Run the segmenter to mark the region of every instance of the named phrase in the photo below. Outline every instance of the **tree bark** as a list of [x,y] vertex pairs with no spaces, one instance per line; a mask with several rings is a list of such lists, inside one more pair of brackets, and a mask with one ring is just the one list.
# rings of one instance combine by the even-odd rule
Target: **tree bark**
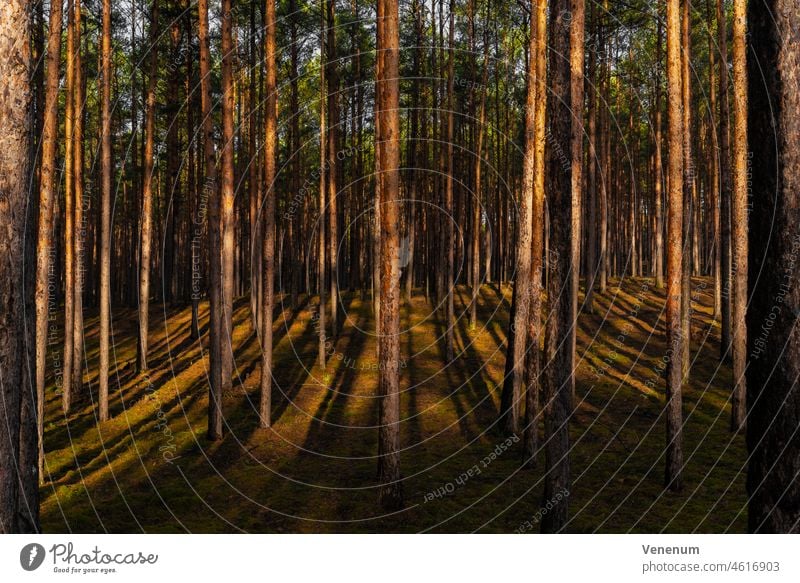
[[[800,216],[800,117],[800,43],[789,41],[797,32],[796,15],[800,13],[800,0],[755,0],[750,2],[747,21],[750,29],[749,60],[749,133],[753,149],[752,181],[753,197],[749,238],[750,308],[747,315],[749,360],[747,371],[747,442],[750,455],[747,476],[749,514],[748,527],[750,532],[773,533],[800,533],[800,445],[797,420],[800,416],[800,392],[797,381],[800,374],[800,339],[797,328],[797,316],[800,311],[800,284],[797,267],[797,226]],[[740,22],[735,37],[744,32],[744,22]],[[735,47],[740,38],[733,43],[735,56],[744,57]],[[739,5],[735,12],[736,18],[744,16]],[[744,71],[735,72],[741,82]]]
[[[32,229],[26,229],[26,224],[32,217],[29,190],[32,171],[30,156],[33,124],[33,97],[30,85],[32,67],[30,38],[31,28],[30,16],[32,7],[27,0],[7,0],[0,8],[0,117],[3,121],[3,130],[0,139],[0,222],[3,226],[3,235],[0,239],[0,307],[0,369],[2,373],[0,416],[4,421],[0,426],[0,533],[38,532],[38,434],[34,413],[37,409],[37,398],[30,374],[30,334],[26,334],[26,321],[31,315],[30,270],[25,268],[32,255],[21,251],[33,249],[30,244]],[[50,111],[51,122],[56,112]],[[57,76],[57,60],[53,64]],[[56,9],[57,15],[60,19],[60,9]],[[60,23],[51,28],[60,28]]]
[[264,170],[265,190],[263,236],[263,312],[261,317],[262,329],[261,339],[262,345],[261,394],[260,407],[260,427],[265,428],[271,425],[272,346],[274,270],[275,232],[275,191],[277,143],[277,118],[276,29],[275,0],[265,0],[265,88],[265,114]]
[[[747,339],[746,314],[748,298],[747,291],[747,250],[748,194],[747,89],[746,20],[746,0],[734,0],[733,41],[733,111],[735,122],[733,130],[733,183],[731,216],[733,245],[732,254],[732,274],[733,286],[732,309],[732,346],[734,387],[732,397],[731,430],[736,431],[744,428],[746,416],[746,377]],[[794,81],[798,80],[795,74]]]
[[[550,70],[548,101],[549,120],[547,133],[551,146],[547,151],[545,181],[550,219],[550,253],[547,257],[549,316],[546,323],[545,354],[547,365],[544,375],[545,466],[545,483],[542,506],[553,504],[542,519],[541,532],[558,533],[567,522],[568,508],[568,496],[559,495],[570,490],[569,440],[568,423],[571,410],[572,367],[570,329],[573,325],[573,305],[572,288],[572,204],[574,163],[566,166],[559,154],[570,151],[575,126],[583,125],[575,121],[571,99],[574,94],[571,87],[570,60],[564,56],[569,55],[576,36],[570,34],[576,19],[575,7],[581,0],[572,1],[572,19],[567,17],[570,13],[568,0],[553,0],[550,10],[549,51]],[[582,113],[581,104],[574,104]]]
[[403,491],[400,467],[400,312],[399,219],[400,179],[399,59],[399,9],[397,0],[377,0],[382,7],[379,17],[379,31],[377,48],[382,60],[377,90],[381,93],[381,104],[376,109],[381,117],[379,134],[382,178],[381,245],[380,251],[381,331],[379,338],[379,464],[378,468],[380,487],[379,496],[382,507],[387,510],[395,510],[403,507]]
[[222,303],[221,293],[220,250],[219,192],[217,177],[213,124],[211,115],[209,27],[208,20],[208,0],[198,0],[198,30],[200,61],[201,105],[205,177],[202,198],[208,201],[209,263],[209,397],[207,438],[213,441],[223,437],[222,383],[222,317],[221,313]]
[[666,412],[666,454],[665,485],[674,492],[682,488],[682,398],[684,339],[681,319],[682,267],[683,189],[683,126],[682,101],[681,17],[680,0],[667,0],[667,57],[669,152],[669,178],[667,220],[667,287],[666,310],[667,344]]
[[150,60],[146,102],[145,133],[142,192],[139,290],[139,322],[137,370],[140,374],[148,369],[147,353],[148,349],[149,295],[150,272],[152,237],[152,184],[154,163],[153,157],[155,122],[156,92],[158,77],[158,36],[159,0],[152,0],[149,39]]
[[63,6],[63,2],[58,0],[51,2],[49,20],[51,24],[49,31],[46,61],[45,98],[41,141],[42,145],[40,176],[40,183],[37,244],[36,249],[36,345],[35,356],[36,378],[36,415],[38,432],[39,462],[39,475],[43,476],[43,431],[44,401],[47,347],[49,326],[51,261],[55,255],[53,246],[54,214],[55,197],[57,186],[55,177],[58,134],[58,100]]
[[222,310],[221,359],[221,387],[222,395],[229,394],[232,388],[233,358],[233,302],[234,298],[235,220],[234,163],[234,117],[235,91],[233,75],[233,61],[235,57],[235,50],[233,44],[233,25],[232,0],[222,0],[221,28],[222,70],[222,138],[220,194],[219,204],[220,210],[221,251],[220,260]]

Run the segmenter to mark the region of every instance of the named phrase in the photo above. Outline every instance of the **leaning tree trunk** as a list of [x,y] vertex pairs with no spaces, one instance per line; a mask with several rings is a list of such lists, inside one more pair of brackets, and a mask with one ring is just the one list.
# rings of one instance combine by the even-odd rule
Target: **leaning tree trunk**
[[665,483],[668,488],[676,491],[682,488],[681,472],[683,464],[682,445],[682,419],[683,345],[684,341],[681,318],[683,200],[683,127],[682,104],[681,23],[680,0],[667,0],[667,58],[669,149],[667,219],[667,293],[666,304],[667,354],[668,360],[666,386],[666,456]]
[[[751,304],[747,316],[747,325],[751,333],[748,344],[750,360],[747,370],[747,443],[750,454],[747,479],[749,502],[749,530],[753,532],[776,533],[800,532],[800,444],[797,421],[800,416],[800,337],[797,330],[797,315],[800,311],[800,283],[797,266],[798,245],[797,225],[800,217],[800,117],[800,43],[787,41],[796,30],[796,15],[800,13],[800,0],[751,0],[748,14],[750,32],[749,63],[750,77],[749,130],[751,143],[760,146],[753,149],[753,208],[750,216],[749,263]],[[737,9],[736,17],[745,16]]]
[[403,492],[400,468],[400,343],[400,272],[399,249],[400,150],[399,81],[399,15],[398,0],[378,0],[382,8],[379,19],[378,52],[382,54],[378,90],[381,94],[379,112],[380,118],[379,152],[383,177],[381,181],[381,220],[380,275],[381,320],[379,342],[379,461],[380,501],[383,509],[394,510],[403,507]]
[[[0,368],[3,377],[0,389],[0,418],[4,421],[0,425],[0,534],[38,531],[38,468],[37,425],[31,422],[36,406],[36,396],[28,371],[30,367],[25,319],[30,316],[30,278],[26,278],[26,261],[33,258],[22,252],[28,245],[34,229],[26,229],[26,222],[31,219],[29,188],[32,172],[30,155],[33,119],[32,112],[33,98],[29,82],[32,70],[30,43],[30,24],[31,6],[27,0],[6,0],[0,8],[0,117],[3,121],[3,130],[0,136],[0,222],[3,226],[3,234],[0,238],[0,330]],[[21,449],[28,449],[29,456],[21,456]],[[22,419],[27,410],[28,423]]]

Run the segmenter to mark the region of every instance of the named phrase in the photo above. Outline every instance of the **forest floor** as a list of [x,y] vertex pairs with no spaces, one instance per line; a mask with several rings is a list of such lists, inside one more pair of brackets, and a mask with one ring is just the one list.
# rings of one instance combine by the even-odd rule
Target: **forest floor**
[[[544,456],[540,450],[536,469],[521,468],[521,442],[509,442],[496,428],[502,380],[511,287],[486,285],[481,289],[478,326],[471,330],[465,310],[470,288],[457,288],[455,338],[458,357],[450,366],[442,367],[442,328],[419,290],[402,308],[401,441],[406,509],[386,516],[376,502],[377,376],[371,302],[352,293],[342,295],[347,318],[326,369],[318,367],[314,311],[316,299],[276,310],[272,429],[257,429],[260,365],[259,342],[251,330],[247,298],[238,299],[234,316],[235,377],[233,390],[224,396],[226,436],[214,444],[206,439],[207,369],[200,342],[190,337],[190,308],[152,306],[150,373],[135,374],[136,311],[113,309],[111,420],[98,427],[95,406],[98,353],[97,317],[86,311],[88,372],[69,418],[61,412],[59,390],[51,382],[47,392],[45,433],[46,463],[41,509],[44,532],[492,532],[537,531],[536,518],[542,504]],[[572,485],[569,494],[570,532],[743,532],[746,526],[745,437],[729,432],[731,370],[719,361],[719,324],[712,319],[712,281],[695,278],[690,379],[684,389],[684,489],[679,494],[663,490],[664,384],[658,373],[665,354],[663,296],[648,279],[612,280],[605,294],[596,294],[596,314],[579,316],[577,406],[570,423]],[[201,336],[206,332],[207,304],[201,304]]]

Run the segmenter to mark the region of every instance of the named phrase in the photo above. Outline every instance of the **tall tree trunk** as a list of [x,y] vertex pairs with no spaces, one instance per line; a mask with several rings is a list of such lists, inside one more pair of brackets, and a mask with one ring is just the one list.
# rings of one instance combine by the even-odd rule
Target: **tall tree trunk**
[[152,183],[154,163],[153,158],[155,122],[156,92],[158,77],[158,36],[159,0],[152,0],[149,40],[150,62],[146,101],[145,126],[145,144],[144,151],[142,192],[139,289],[139,322],[137,371],[141,373],[148,369],[147,353],[148,349],[148,337],[151,251],[152,243]]
[[[585,313],[594,314],[594,290],[598,269],[597,257],[598,245],[597,207],[598,203],[598,156],[599,152],[597,130],[597,50],[591,50],[589,56],[589,81],[587,85],[588,95],[588,131],[587,190],[588,198],[586,256],[586,295],[584,305]],[[594,34],[592,41],[596,45],[599,33],[596,4],[591,4],[590,17]]]
[[571,268],[571,287],[572,307],[569,317],[569,330],[568,365],[570,373],[568,378],[570,395],[573,403],[575,399],[575,357],[577,333],[578,298],[580,279],[582,228],[581,216],[583,203],[584,173],[583,175],[584,104],[585,0],[570,0],[571,20],[570,25],[570,102],[572,107],[570,148],[571,152]]
[[[32,5],[26,0],[7,0],[0,10],[0,117],[3,121],[3,130],[0,139],[0,220],[4,231],[0,241],[0,308],[0,368],[3,377],[0,389],[0,416],[3,420],[0,430],[0,533],[34,532],[38,531],[38,432],[33,413],[38,405],[30,375],[29,343],[30,335],[26,333],[26,321],[31,315],[30,288],[31,278],[27,276],[26,261],[34,259],[22,249],[30,250],[30,229],[26,234],[26,224],[32,217],[29,190],[32,173],[30,153],[34,118],[32,114],[33,98],[30,85],[32,68],[30,41]],[[54,10],[60,19],[61,9]],[[57,76],[57,59],[53,65]],[[56,118],[52,110],[50,122]],[[51,42],[50,49],[58,52]]]
[[[35,351],[37,426],[39,454],[38,475],[43,476],[43,433],[44,401],[49,310],[51,298],[49,294],[51,262],[54,256],[53,241],[55,196],[57,189],[56,174],[56,159],[58,140],[58,102],[63,4],[61,0],[51,1],[50,9],[48,41],[46,63],[45,96],[41,143],[42,143],[38,221],[38,230],[36,250],[36,289],[35,293],[36,313],[36,347]],[[2,37],[11,41],[14,37],[10,35]],[[14,7],[18,5],[19,0],[15,0]]]
[[454,53],[455,7],[455,0],[450,0],[447,75],[447,118],[445,194],[444,207],[446,215],[445,219],[445,243],[443,247],[445,258],[444,274],[445,314],[444,330],[445,348],[445,361],[449,363],[454,359],[454,333],[455,321],[454,298],[454,250],[456,243],[454,235],[454,175],[455,171],[454,162],[454,149],[453,144],[455,119],[454,115],[455,101],[454,89],[455,77]]
[[683,341],[683,373],[685,377],[689,375],[691,339],[691,310],[692,238],[692,221],[694,205],[693,187],[695,182],[695,174],[692,137],[691,92],[692,81],[691,74],[691,21],[690,0],[682,0],[682,18],[681,22],[682,42],[681,60],[682,66],[683,164],[683,232],[682,249],[683,255],[682,270],[681,321]]
[[654,175],[655,239],[654,257],[655,273],[655,287],[660,290],[664,288],[664,268],[663,264],[664,256],[664,219],[662,207],[664,177],[663,176],[662,145],[662,138],[663,124],[662,119],[661,96],[662,28],[662,21],[659,15],[657,24],[656,51],[655,114],[655,118]]
[[[747,85],[746,22],[746,0],[734,0],[733,41],[733,112],[734,116],[733,147],[732,235],[733,239],[732,260],[733,271],[732,324],[733,373],[734,384],[732,400],[731,430],[736,431],[744,427],[746,416],[746,381],[745,376],[747,352],[746,324],[748,260],[747,256],[748,188],[747,102],[748,89]],[[796,69],[792,78],[796,83],[798,79]]]
[[[523,462],[529,467],[534,466],[538,445],[540,374],[540,348],[542,329],[541,319],[542,297],[542,274],[546,267],[543,261],[543,233],[545,206],[545,159],[547,92],[547,0],[536,0],[535,10],[531,12],[531,26],[530,67],[535,67],[533,83],[535,87],[535,102],[533,108],[533,169],[524,168],[523,175],[526,181],[530,171],[532,176],[530,254],[529,301],[525,363],[526,402],[523,447]],[[529,145],[530,136],[526,135],[526,153]],[[523,189],[527,188],[527,183],[523,182]],[[524,164],[528,164],[527,155]],[[528,194],[524,190],[523,198]]]
[[[83,319],[84,253],[87,230],[85,223],[87,218],[84,213],[89,210],[90,200],[84,193],[84,147],[85,107],[85,80],[82,63],[81,50],[82,28],[82,0],[74,0],[75,59],[73,105],[74,115],[73,142],[74,164],[73,168],[74,184],[74,215],[75,233],[74,266],[73,270],[74,278],[73,351],[72,379],[71,386],[74,393],[80,393],[82,382],[84,337]],[[69,405],[64,408],[65,415],[69,413]]]
[[376,109],[380,116],[379,152],[383,177],[381,184],[382,207],[381,216],[380,280],[381,294],[381,334],[379,338],[379,461],[380,503],[385,510],[395,510],[403,507],[403,492],[400,468],[400,312],[399,222],[400,176],[399,55],[399,13],[398,0],[378,0],[381,9],[378,26],[380,31],[377,40],[377,49],[382,61],[377,89],[381,94],[381,105]]
[[326,82],[328,123],[327,130],[327,181],[328,193],[327,198],[329,218],[328,227],[330,295],[331,308],[330,325],[331,336],[334,340],[338,334],[339,319],[338,314],[339,295],[338,276],[338,212],[337,208],[339,167],[337,163],[339,122],[338,99],[338,81],[336,45],[335,0],[327,0],[326,63]]
[[208,21],[208,0],[198,0],[198,30],[200,61],[201,106],[205,177],[202,198],[208,200],[209,264],[209,397],[207,437],[212,441],[220,439],[223,435],[222,386],[222,300],[221,296],[219,194],[216,165],[213,124],[211,115],[209,26]]
[[263,312],[261,317],[262,329],[261,339],[262,345],[261,394],[260,407],[260,427],[265,428],[271,425],[272,346],[274,271],[275,231],[275,191],[277,143],[277,117],[276,30],[275,0],[266,0],[265,7],[264,51],[265,65],[265,114],[264,170],[265,190],[263,236]]
[[[320,137],[319,206],[318,237],[318,293],[319,297],[318,328],[318,358],[320,367],[325,367],[327,354],[326,323],[326,270],[327,266],[326,257],[327,253],[326,238],[326,219],[327,172],[328,174],[326,147],[327,143],[326,122],[326,67],[320,65]],[[324,15],[321,22],[320,47],[320,55],[325,54],[326,21]],[[322,9],[326,0],[321,0]]]
[[681,26],[680,0],[667,0],[667,63],[669,146],[669,176],[667,230],[667,290],[666,307],[667,355],[668,359],[666,385],[666,453],[665,486],[677,492],[682,486],[682,397],[684,340],[681,319],[682,266],[683,190],[683,130],[682,97]]
[[221,385],[222,395],[229,394],[232,388],[233,358],[233,303],[235,291],[234,285],[235,233],[234,150],[234,119],[235,91],[233,75],[233,61],[235,57],[235,51],[233,43],[233,15],[231,11],[232,0],[222,0],[222,31],[221,38],[222,60],[222,140],[220,194],[219,198],[221,242],[220,267],[222,292],[222,318],[223,330],[221,336],[222,345],[221,356]]
[[64,263],[64,337],[62,383],[62,411],[69,412],[72,393],[73,368],[74,362],[73,354],[74,346],[74,260],[75,228],[74,215],[76,204],[74,196],[74,117],[75,67],[74,0],[67,0],[67,30],[65,116],[64,163],[65,170],[64,201],[64,246],[65,250]]
[[101,210],[100,218],[101,224],[100,265],[100,360],[99,383],[99,417],[101,422],[109,418],[109,353],[110,331],[111,285],[111,210],[112,170],[111,111],[111,0],[103,0],[102,23],[101,72]]
[[717,24],[719,59],[720,139],[720,204],[721,226],[720,256],[721,266],[721,358],[726,359],[730,358],[729,352],[731,343],[731,316],[732,294],[731,280],[732,274],[731,253],[731,176],[730,127],[728,55],[727,46],[727,20],[724,8],[724,0],[717,0]]
[[550,72],[548,99],[549,121],[547,135],[552,144],[547,153],[545,177],[550,217],[550,253],[547,257],[549,312],[546,326],[545,349],[546,367],[544,379],[545,460],[545,483],[542,506],[553,504],[542,519],[542,532],[554,533],[560,531],[567,522],[568,497],[562,495],[570,489],[569,437],[568,424],[571,409],[572,366],[570,330],[573,326],[573,296],[563,290],[571,290],[573,271],[570,264],[572,256],[572,197],[574,184],[572,175],[575,165],[567,166],[562,162],[559,153],[570,151],[573,133],[583,125],[573,117],[582,114],[582,104],[572,104],[571,98],[577,94],[571,88],[570,60],[564,57],[574,48],[571,43],[580,40],[579,35],[571,34],[571,27],[582,26],[582,0],[554,0],[551,5],[549,38]]
[[[474,166],[474,194],[472,200],[473,215],[472,220],[473,229],[472,236],[472,295],[470,317],[470,324],[472,328],[477,328],[477,307],[481,283],[480,272],[480,253],[482,194],[481,176],[484,135],[484,128],[486,117],[486,103],[489,66],[488,53],[488,35],[485,30],[483,43],[484,49],[482,66],[483,70],[481,82],[481,93],[476,133],[475,159]],[[487,0],[487,15],[486,22],[489,22],[488,12],[489,8],[489,0]]]
[[[750,359],[747,369],[747,443],[750,454],[747,477],[749,532],[800,533],[800,442],[797,438],[800,413],[800,392],[797,381],[800,374],[800,338],[797,333],[797,315],[800,311],[800,282],[797,269],[797,226],[800,215],[800,119],[797,114],[800,109],[800,44],[788,41],[797,31],[797,16],[800,12],[800,0],[754,0],[749,3],[748,20],[750,30],[749,61],[749,133],[753,149],[752,183],[754,204],[750,216],[749,250],[750,302],[746,324],[751,333],[748,343]],[[744,45],[735,46],[743,41],[744,25],[743,20],[734,26],[734,58],[744,58]],[[739,90],[745,71],[734,70],[735,86]],[[735,19],[744,18],[743,2],[736,2]],[[744,124],[743,117],[736,117],[736,124]]]
[[[531,232],[534,215],[536,141],[537,101],[539,82],[537,51],[542,43],[538,42],[539,29],[537,16],[542,4],[546,5],[546,0],[531,0],[530,21],[530,44],[527,77],[527,87],[522,188],[519,206],[519,216],[516,234],[517,243],[515,273],[506,358],[503,389],[501,394],[500,421],[501,429],[508,434],[516,434],[519,430],[520,393],[523,380],[526,376],[526,361],[528,357],[528,338],[531,334],[531,320],[530,316],[532,292],[531,287],[532,282],[531,265],[533,236]],[[535,455],[536,445],[536,429],[528,419],[530,427],[527,431],[528,441],[525,450],[526,462],[530,463]],[[525,398],[527,403],[538,395],[528,387],[530,396]],[[538,345],[534,350],[538,353]]]

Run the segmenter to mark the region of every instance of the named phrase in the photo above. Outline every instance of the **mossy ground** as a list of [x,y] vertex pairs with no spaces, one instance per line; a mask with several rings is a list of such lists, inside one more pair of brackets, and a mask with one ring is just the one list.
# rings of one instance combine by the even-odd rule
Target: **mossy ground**
[[[535,516],[542,502],[544,457],[541,451],[535,469],[522,469],[519,442],[484,466],[480,462],[505,440],[496,428],[511,288],[488,285],[481,289],[478,326],[471,330],[465,314],[454,328],[458,357],[451,366],[442,367],[441,327],[421,293],[402,308],[402,351],[402,463],[407,509],[386,517],[378,507],[376,485],[377,419],[375,342],[370,301],[350,292],[342,297],[348,316],[327,368],[318,367],[312,299],[276,312],[272,429],[257,429],[260,365],[259,342],[251,330],[247,299],[237,300],[234,318],[235,378],[233,390],[224,396],[226,437],[213,444],[206,439],[207,371],[199,342],[190,337],[190,308],[152,307],[150,373],[144,376],[134,373],[136,311],[114,309],[110,421],[98,426],[95,414],[98,336],[96,316],[86,313],[88,373],[69,418],[61,414],[59,393],[52,383],[47,392],[45,433],[46,479],[42,489],[42,521],[45,532],[512,532]],[[663,490],[664,385],[657,372],[665,350],[662,309],[665,292],[654,290],[652,279],[613,281],[605,294],[596,295],[596,314],[580,316],[578,339],[577,409],[570,425],[572,479],[569,532],[743,532],[746,522],[744,436],[729,433],[731,373],[728,365],[719,363],[719,329],[711,314],[711,282],[696,279],[690,380],[684,390],[684,489],[679,494]],[[457,289],[456,314],[462,315],[471,295],[468,288]],[[205,335],[207,305],[201,304],[201,335]],[[445,487],[453,492],[432,499],[429,493]],[[481,473],[458,479],[477,463]]]

